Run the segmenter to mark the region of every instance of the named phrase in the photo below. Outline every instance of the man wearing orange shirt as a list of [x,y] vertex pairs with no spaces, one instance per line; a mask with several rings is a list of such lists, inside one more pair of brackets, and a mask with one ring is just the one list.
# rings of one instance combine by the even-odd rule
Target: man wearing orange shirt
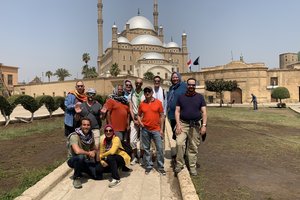
[[126,141],[127,137],[127,133],[129,128],[129,115],[130,117],[129,105],[128,101],[126,97],[124,97],[123,85],[118,85],[115,90],[113,95],[111,95],[107,101],[106,100],[105,106],[107,109],[107,116],[106,114],[107,123],[112,125],[114,127],[115,135],[119,137],[121,141]]
[[157,99],[153,98],[153,91],[152,87],[144,87],[144,92],[145,100],[141,102],[139,107],[138,114],[138,119],[139,123],[142,128],[141,134],[142,140],[142,144],[145,151],[145,155],[144,153],[146,163],[145,164],[145,174],[149,174],[152,169],[153,164],[151,159],[150,152],[151,139],[153,139],[155,143],[156,148],[157,160],[158,172],[162,175],[166,175],[164,168],[164,157],[162,140],[163,134],[163,129],[164,115],[162,103]]

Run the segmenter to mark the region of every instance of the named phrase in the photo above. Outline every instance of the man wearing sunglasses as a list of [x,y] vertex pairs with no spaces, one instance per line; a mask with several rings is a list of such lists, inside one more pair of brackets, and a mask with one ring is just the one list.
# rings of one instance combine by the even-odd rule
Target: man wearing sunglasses
[[138,119],[139,123],[142,128],[141,133],[142,141],[142,145],[144,149],[145,153],[144,155],[146,163],[145,164],[145,173],[146,175],[150,173],[152,169],[153,164],[151,159],[150,152],[151,139],[153,139],[156,147],[157,161],[158,172],[162,175],[166,175],[164,168],[164,157],[162,140],[163,134],[163,128],[164,116],[162,103],[158,100],[153,97],[153,91],[152,87],[148,86],[143,89],[144,92],[145,100],[141,102],[138,111]]
[[75,115],[75,105],[86,101],[88,99],[87,98],[84,92],[85,91],[84,84],[82,81],[77,81],[76,83],[75,90],[69,92],[65,99],[64,104],[66,109],[65,110],[65,116],[64,120],[65,128],[65,135],[66,137],[74,131],[76,127],[80,126],[80,122],[78,119],[77,123],[78,123],[77,125],[74,117]]
[[204,142],[206,132],[207,118],[206,103],[203,96],[195,91],[196,85],[196,80],[193,78],[189,78],[187,81],[187,90],[185,94],[178,97],[175,113],[176,125],[176,149],[177,151],[175,172],[178,173],[184,168],[185,162],[184,155],[186,154],[188,161],[189,169],[192,176],[197,176],[196,164],[198,152],[198,147],[200,143],[200,137]]
[[81,117],[85,117],[90,119],[91,121],[91,130],[92,130],[95,141],[95,143],[97,150],[99,149],[100,135],[100,129],[102,124],[101,119],[101,112],[102,106],[96,99],[95,101],[96,90],[92,88],[89,88],[86,93],[87,99],[87,101],[82,103],[83,104],[76,104],[75,107],[75,111],[78,115],[79,113]]

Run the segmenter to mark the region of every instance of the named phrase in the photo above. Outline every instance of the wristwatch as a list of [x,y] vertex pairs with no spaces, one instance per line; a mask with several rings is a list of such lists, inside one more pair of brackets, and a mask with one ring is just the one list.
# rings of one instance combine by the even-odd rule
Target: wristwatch
[[207,127],[207,124],[203,123],[202,125],[203,127]]

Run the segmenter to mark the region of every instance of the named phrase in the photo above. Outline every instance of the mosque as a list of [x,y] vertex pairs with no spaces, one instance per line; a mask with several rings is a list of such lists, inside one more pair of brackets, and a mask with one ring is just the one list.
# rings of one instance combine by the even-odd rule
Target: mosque
[[98,0],[98,72],[100,76],[109,76],[111,67],[114,63],[118,64],[120,71],[120,76],[131,75],[138,77],[143,77],[144,73],[151,72],[155,75],[159,75],[163,80],[169,80],[170,76],[173,71],[184,72],[188,57],[187,40],[187,36],[184,32],[181,37],[181,47],[175,41],[166,42],[164,38],[164,30],[162,25],[158,26],[158,16],[159,16],[157,0],[154,0],[153,11],[153,25],[146,17],[142,16],[138,12],[138,15],[133,17],[126,22],[124,30],[119,31],[118,27],[115,25],[112,26],[112,31],[111,40],[103,53],[103,24],[102,11],[103,7],[102,0]]

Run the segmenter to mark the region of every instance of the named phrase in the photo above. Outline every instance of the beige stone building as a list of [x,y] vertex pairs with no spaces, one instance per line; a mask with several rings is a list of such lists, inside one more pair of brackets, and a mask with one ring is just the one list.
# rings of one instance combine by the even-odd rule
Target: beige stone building
[[13,92],[14,86],[15,85],[17,85],[18,81],[18,67],[2,65],[4,64],[0,63],[0,85],[2,89],[2,91],[7,91],[11,93]]
[[204,95],[209,103],[219,103],[219,99],[214,92],[205,91],[205,81],[210,80],[223,79],[227,81],[232,80],[236,80],[238,84],[238,88],[234,91],[230,92],[224,92],[224,103],[232,102],[234,100],[235,103],[247,103],[251,102],[251,93],[256,95],[259,103],[263,103],[276,102],[277,100],[271,98],[272,89],[279,87],[286,87],[290,93],[290,98],[283,101],[285,102],[292,103],[300,102],[300,70],[297,66],[298,60],[294,62],[295,68],[290,64],[285,67],[277,69],[268,69],[264,63],[245,63],[242,58],[240,61],[233,61],[225,65],[203,68],[200,72],[186,73],[182,74],[183,79],[186,80],[190,77],[195,77],[198,81],[198,91]]

